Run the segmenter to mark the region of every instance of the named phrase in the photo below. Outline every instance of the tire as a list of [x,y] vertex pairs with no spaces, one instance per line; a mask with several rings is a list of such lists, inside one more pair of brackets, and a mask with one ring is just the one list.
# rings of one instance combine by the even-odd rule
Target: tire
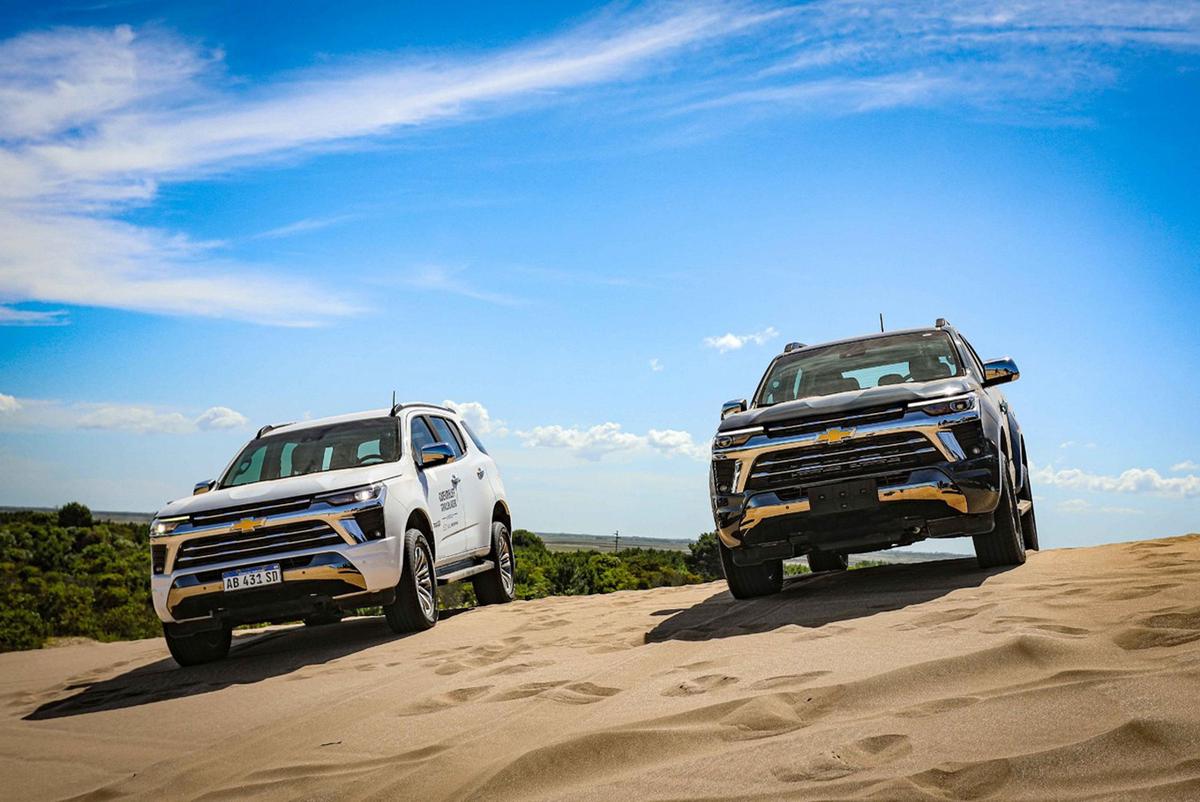
[[231,646],[231,628],[229,627],[182,636],[172,634],[172,626],[164,623],[163,628],[165,641],[172,657],[181,666],[192,666],[217,661],[227,656]]
[[472,577],[472,582],[479,605],[501,604],[511,602],[515,594],[515,561],[508,527],[502,522],[497,521],[492,523],[492,539],[490,559],[495,563],[493,569]]
[[337,611],[315,613],[303,619],[304,625],[310,627],[330,625],[338,623],[343,619],[344,613]]
[[974,546],[979,566],[983,568],[1020,565],[1026,561],[1026,550],[1013,485],[1013,481],[1007,460],[1003,460],[1001,466],[1001,497],[994,514],[995,518],[995,525],[992,532],[973,536]]
[[843,571],[848,569],[848,558],[846,554],[832,552],[814,551],[807,555],[808,563],[811,571],[815,573],[833,571]]
[[1023,457],[1024,485],[1019,497],[1023,501],[1029,501],[1028,511],[1020,516],[1021,527],[1025,551],[1035,551],[1039,549],[1039,545],[1035,513],[1033,501],[1031,483],[1027,461]]
[[399,634],[427,630],[433,627],[438,620],[437,586],[436,573],[431,550],[424,534],[419,529],[408,529],[404,537],[403,569],[396,590],[396,599],[390,604],[384,605],[383,609],[388,625],[394,633]]
[[746,599],[776,594],[783,588],[783,559],[769,560],[756,566],[739,566],[734,563],[732,552],[724,543],[719,543],[722,568],[731,594],[737,599]]

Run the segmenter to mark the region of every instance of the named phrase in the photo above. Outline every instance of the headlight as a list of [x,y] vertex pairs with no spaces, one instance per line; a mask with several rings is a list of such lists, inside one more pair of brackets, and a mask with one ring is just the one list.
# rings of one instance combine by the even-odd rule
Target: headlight
[[922,411],[931,416],[939,416],[968,411],[976,407],[976,396],[972,393],[933,401],[910,404],[908,409]]
[[157,518],[152,521],[150,527],[150,537],[162,537],[170,534],[181,524],[188,520],[188,516],[178,516],[180,517]]
[[373,484],[373,485],[350,488],[319,495],[315,497],[315,501],[321,501],[334,506],[341,506],[354,503],[362,503],[379,497],[383,488],[382,484]]
[[763,433],[763,427],[754,427],[752,428],[738,430],[717,434],[713,441],[713,449],[724,449],[739,446],[744,444],[754,436]]

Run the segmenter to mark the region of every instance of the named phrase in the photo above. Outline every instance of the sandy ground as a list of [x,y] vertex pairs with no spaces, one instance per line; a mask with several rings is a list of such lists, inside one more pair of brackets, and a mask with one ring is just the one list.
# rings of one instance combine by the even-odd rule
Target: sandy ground
[[428,633],[395,639],[376,618],[316,629],[279,629],[238,638],[228,662],[178,670],[157,641],[80,645],[0,656],[0,795],[10,798],[520,799],[944,799],[1200,799],[1200,535],[1181,538],[1037,554],[1015,571],[979,571],[970,560],[892,566],[794,579],[778,597],[736,604],[719,584],[516,603],[454,615]]

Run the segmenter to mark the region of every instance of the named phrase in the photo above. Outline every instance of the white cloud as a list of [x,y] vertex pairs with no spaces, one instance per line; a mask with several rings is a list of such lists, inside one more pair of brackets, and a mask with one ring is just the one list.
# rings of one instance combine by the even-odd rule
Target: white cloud
[[351,219],[350,215],[338,215],[333,217],[319,218],[307,218],[261,232],[255,235],[250,239],[281,239],[308,232],[320,230],[334,226]]
[[1036,482],[1074,489],[1110,493],[1150,493],[1167,496],[1190,497],[1200,496],[1200,476],[1163,477],[1155,469],[1131,468],[1116,476],[1093,474],[1077,469],[1056,469],[1050,466],[1033,469],[1032,474]]
[[[152,202],[162,182],[192,179],[416,126],[502,109],[496,104],[551,97],[552,93],[625,78],[666,56],[764,19],[732,7],[679,5],[628,14],[608,14],[565,34],[482,57],[383,58],[293,73],[289,78],[247,88],[223,70],[223,54],[156,28],[59,28],[22,34],[0,44],[0,240],[0,323],[55,321],[53,314],[14,309],[11,304],[32,301],[101,306],[159,313],[229,317],[279,325],[314,324],[355,311],[355,304],[341,293],[266,266],[240,263],[223,256],[223,244],[198,242],[182,234],[122,222],[121,215],[133,205]],[[430,286],[502,303],[501,297],[438,281],[435,274],[425,275]],[[285,236],[328,223],[305,221],[266,233],[267,238]]]
[[1200,470],[1200,464],[1190,459],[1188,460],[1184,460],[1171,466],[1171,472],[1188,472]]
[[507,422],[492,417],[489,411],[481,402],[458,402],[447,400],[443,403],[448,407],[457,411],[474,431],[481,436],[492,434],[501,437],[508,435]]
[[48,311],[19,309],[0,304],[0,326],[50,326],[65,325],[67,322],[65,310],[52,310]]
[[779,332],[773,326],[768,326],[765,330],[753,333],[740,335],[731,333],[713,337],[704,338],[703,343],[706,347],[713,348],[722,353],[740,349],[750,343],[761,345],[778,336]]
[[211,407],[194,417],[175,410],[167,410],[147,405],[90,403],[64,403],[56,400],[20,399],[0,394],[0,424],[5,429],[82,429],[126,431],[140,433],[189,433],[201,430],[217,430],[238,428],[248,425],[248,419],[240,413],[227,407]]
[[652,372],[660,372],[664,370],[664,367],[661,362],[658,358],[653,358],[649,360],[649,366]]
[[227,407],[217,406],[205,410],[194,422],[196,426],[202,429],[224,429],[237,428],[248,425],[249,421],[244,415]]
[[644,435],[623,431],[619,423],[607,422],[584,429],[557,425],[541,426],[516,433],[526,447],[560,448],[565,449],[587,460],[597,460],[609,453],[631,453],[653,451],[669,456],[680,456],[702,460],[707,454],[704,448],[696,444],[690,433],[684,431],[651,429]]

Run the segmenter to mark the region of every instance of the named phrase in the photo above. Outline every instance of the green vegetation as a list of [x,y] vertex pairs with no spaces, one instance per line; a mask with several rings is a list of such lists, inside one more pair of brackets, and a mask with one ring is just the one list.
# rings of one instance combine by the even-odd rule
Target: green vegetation
[[39,648],[47,638],[57,636],[83,636],[107,641],[155,636],[161,631],[150,601],[148,527],[143,524],[94,522],[87,506],[72,502],[57,512],[0,512],[0,651]]
[[[152,608],[149,588],[150,566],[147,524],[95,521],[87,506],[73,502],[54,512],[30,511],[0,512],[0,651],[40,648],[51,637],[81,636],[106,641],[158,636],[162,630]],[[553,595],[577,595],[688,584],[711,580],[721,576],[714,537],[708,533],[692,546],[692,553],[639,548],[625,549],[616,554],[587,550],[552,553],[538,536],[522,529],[514,533],[518,598],[530,599]],[[476,601],[469,581],[440,588],[441,604],[447,608],[472,607]]]

